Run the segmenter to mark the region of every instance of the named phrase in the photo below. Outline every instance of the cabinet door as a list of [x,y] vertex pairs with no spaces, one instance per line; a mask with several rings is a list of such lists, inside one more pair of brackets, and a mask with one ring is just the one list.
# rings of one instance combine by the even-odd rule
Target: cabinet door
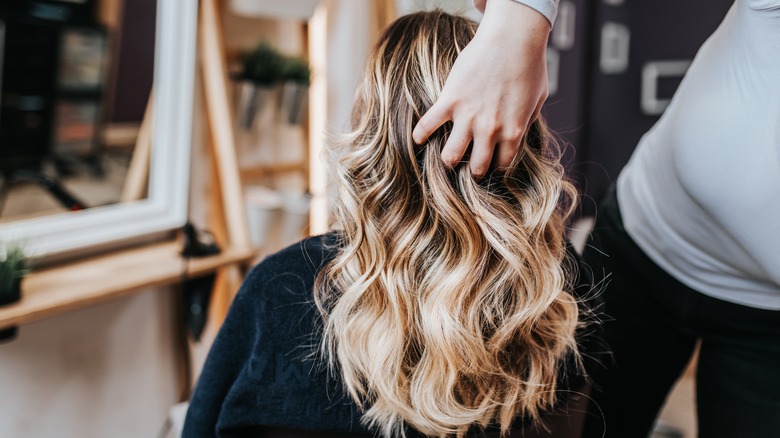
[[591,75],[589,104],[587,112],[587,143],[584,159],[587,176],[587,194],[596,199],[601,199],[609,185],[615,180],[642,136],[656,122],[668,103],[699,48],[720,23],[733,2],[732,0],[594,0],[591,48]]
[[591,18],[593,0],[560,0],[559,10],[555,25],[550,34],[547,52],[549,95],[542,112],[550,127],[566,144],[564,157],[569,173],[580,188],[584,187],[584,174],[575,163],[582,162],[584,158],[586,135],[586,111],[588,104],[588,88],[590,72]]

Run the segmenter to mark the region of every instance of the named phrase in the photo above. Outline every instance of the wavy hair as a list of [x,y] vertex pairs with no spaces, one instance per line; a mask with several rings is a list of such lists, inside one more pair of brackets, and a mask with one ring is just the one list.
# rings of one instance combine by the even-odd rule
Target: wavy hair
[[439,157],[451,125],[439,129],[423,146],[415,146],[411,136],[415,123],[436,100],[458,54],[474,36],[476,23],[438,11],[402,16],[384,32],[369,59],[353,112],[353,131],[331,145],[338,188],[334,209],[340,237],[335,258],[318,273],[315,298],[324,320],[322,353],[347,390],[363,411],[363,423],[387,436],[401,436],[407,424],[428,436],[462,436],[473,426],[499,425],[504,434],[518,415],[533,421],[556,402],[556,386],[562,377],[561,365],[567,355],[578,357],[575,335],[579,311],[565,272],[565,221],[573,209],[576,191],[564,178],[558,150],[540,119],[532,124],[510,169],[475,182],[466,162],[451,169]]

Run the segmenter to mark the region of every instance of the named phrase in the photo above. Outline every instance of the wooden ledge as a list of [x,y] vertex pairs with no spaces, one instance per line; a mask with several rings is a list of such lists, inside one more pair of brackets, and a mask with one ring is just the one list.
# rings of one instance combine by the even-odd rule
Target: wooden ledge
[[184,259],[179,255],[181,246],[176,242],[166,242],[121,251],[37,271],[27,277],[22,284],[22,299],[14,304],[0,307],[0,329],[21,325],[129,295],[152,287],[169,285],[181,282],[185,276],[191,278],[212,272],[219,268],[227,265],[247,263],[255,254],[250,248],[228,248],[218,255],[199,258]]
[[298,172],[306,173],[308,168],[305,162],[293,162],[291,163],[282,163],[271,165],[263,165],[244,168],[240,168],[240,176],[242,180],[249,180],[262,178],[278,174]]

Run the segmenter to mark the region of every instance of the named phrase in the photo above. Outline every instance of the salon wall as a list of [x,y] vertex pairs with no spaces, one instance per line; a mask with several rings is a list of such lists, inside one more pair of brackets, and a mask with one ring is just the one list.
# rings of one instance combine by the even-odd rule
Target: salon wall
[[21,327],[17,340],[0,346],[0,433],[5,438],[26,437],[155,437],[164,423],[169,406],[176,401],[181,386],[177,375],[172,323],[173,308],[170,289],[152,289],[133,297],[92,307]]

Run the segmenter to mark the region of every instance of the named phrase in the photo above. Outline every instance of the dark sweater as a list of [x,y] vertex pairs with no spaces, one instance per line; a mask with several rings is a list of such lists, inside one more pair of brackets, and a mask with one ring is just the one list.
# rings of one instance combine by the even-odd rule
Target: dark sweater
[[[336,235],[328,234],[307,239],[268,257],[250,271],[235,299],[212,347],[191,400],[184,428],[183,438],[258,436],[263,427],[271,427],[335,432],[339,434],[374,435],[360,424],[361,414],[354,402],[344,393],[336,377],[329,376],[323,362],[316,356],[322,322],[313,300],[313,284],[319,270],[335,256]],[[560,388],[580,389],[585,379],[578,373],[567,373],[561,383]],[[577,293],[586,293],[591,290],[590,275],[581,275]],[[568,371],[576,368],[568,364],[562,364]]]

